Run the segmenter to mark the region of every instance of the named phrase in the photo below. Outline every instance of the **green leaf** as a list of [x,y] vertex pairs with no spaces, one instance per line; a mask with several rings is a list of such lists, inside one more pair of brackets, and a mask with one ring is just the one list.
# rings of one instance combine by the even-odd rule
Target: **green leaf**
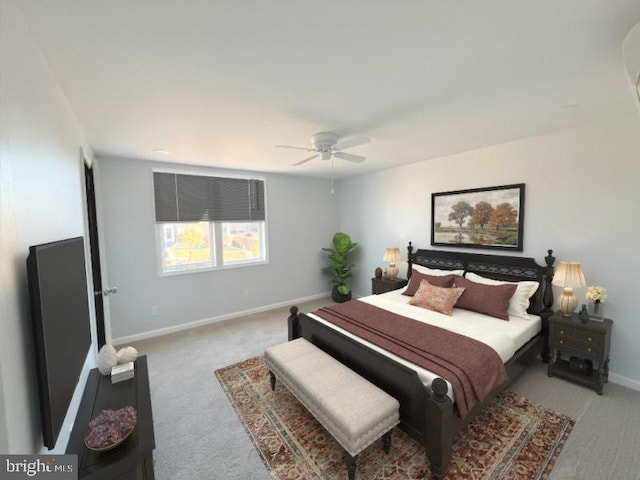
[[333,238],[333,243],[337,251],[342,252],[347,252],[351,241],[350,237],[346,234],[341,232],[337,232]]
[[342,232],[338,232],[334,234],[332,241],[333,243],[333,248],[329,247],[322,248],[323,252],[327,252],[329,262],[326,266],[322,268],[322,272],[333,273],[332,283],[336,285],[341,294],[348,295],[351,291],[351,287],[344,281],[353,277],[351,270],[355,265],[349,264],[347,258],[349,253],[358,246],[358,243],[352,241],[348,234]]

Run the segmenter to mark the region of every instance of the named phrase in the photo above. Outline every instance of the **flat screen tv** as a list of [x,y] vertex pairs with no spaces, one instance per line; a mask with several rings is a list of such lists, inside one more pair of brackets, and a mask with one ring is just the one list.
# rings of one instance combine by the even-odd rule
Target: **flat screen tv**
[[27,262],[27,268],[35,350],[44,446],[52,449],[55,445],[85,362],[91,343],[89,304],[85,263],[84,242],[82,236],[30,247]]

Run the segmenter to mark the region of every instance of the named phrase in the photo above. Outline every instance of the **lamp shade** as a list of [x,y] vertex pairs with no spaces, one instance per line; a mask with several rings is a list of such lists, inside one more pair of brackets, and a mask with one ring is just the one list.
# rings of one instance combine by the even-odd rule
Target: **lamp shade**
[[580,262],[574,261],[561,261],[556,270],[552,282],[553,285],[564,287],[577,288],[586,286],[586,282]]
[[402,258],[400,251],[400,249],[396,247],[390,247],[386,249],[383,257],[383,261],[391,263],[399,262]]

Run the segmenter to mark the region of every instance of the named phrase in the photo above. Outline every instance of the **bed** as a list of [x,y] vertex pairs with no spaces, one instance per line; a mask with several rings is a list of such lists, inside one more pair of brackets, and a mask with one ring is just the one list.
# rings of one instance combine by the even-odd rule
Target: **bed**
[[[539,326],[534,331],[520,335],[531,335],[507,360],[501,355],[508,377],[507,381],[491,391],[490,394],[461,417],[448,381],[434,374],[429,377],[414,366],[393,358],[388,352],[380,351],[358,338],[327,324],[313,314],[299,312],[298,307],[291,307],[288,322],[288,340],[302,337],[311,342],[397,399],[400,403],[401,428],[424,446],[433,476],[442,480],[446,475],[454,439],[459,431],[463,428],[504,388],[512,382],[539,356],[544,362],[548,361],[548,318],[552,314],[553,296],[551,286],[555,259],[549,249],[544,266],[537,264],[533,258],[420,249],[414,252],[413,247],[409,242],[407,275],[410,277],[415,266],[444,270],[461,270],[495,280],[513,282],[534,281],[539,283],[539,288],[530,299],[527,311]],[[393,296],[399,296],[399,292],[392,292],[371,300],[361,299],[376,304],[391,301]]]

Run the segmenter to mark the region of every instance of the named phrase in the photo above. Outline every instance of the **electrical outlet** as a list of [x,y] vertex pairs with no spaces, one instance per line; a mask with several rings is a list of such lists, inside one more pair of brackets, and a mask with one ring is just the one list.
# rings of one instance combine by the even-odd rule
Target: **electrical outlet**
[[245,289],[244,292],[244,297],[248,297],[249,295],[249,289]]
[[151,315],[154,316],[158,316],[159,314],[159,307],[157,306],[152,306],[151,311]]

